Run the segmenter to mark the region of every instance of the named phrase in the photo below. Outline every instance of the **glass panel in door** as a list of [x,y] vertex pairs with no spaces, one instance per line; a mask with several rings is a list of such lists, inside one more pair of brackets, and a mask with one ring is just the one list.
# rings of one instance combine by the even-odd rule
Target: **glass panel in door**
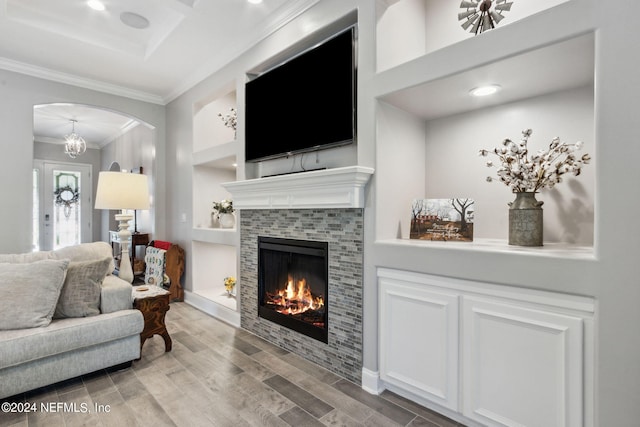
[[45,163],[45,168],[43,189],[44,193],[44,215],[43,250],[57,249],[78,244],[87,241],[91,241],[91,198],[90,165],[70,165]]

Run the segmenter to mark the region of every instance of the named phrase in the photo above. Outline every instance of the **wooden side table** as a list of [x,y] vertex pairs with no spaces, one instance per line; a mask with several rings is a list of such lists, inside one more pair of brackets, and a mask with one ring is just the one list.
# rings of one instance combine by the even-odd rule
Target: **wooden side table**
[[170,292],[154,286],[134,286],[132,291],[134,300],[133,306],[142,312],[144,319],[144,327],[140,337],[140,351],[147,339],[155,335],[160,335],[164,339],[165,345],[165,352],[171,351],[172,347],[172,341],[166,328],[165,319],[166,312],[170,309]]

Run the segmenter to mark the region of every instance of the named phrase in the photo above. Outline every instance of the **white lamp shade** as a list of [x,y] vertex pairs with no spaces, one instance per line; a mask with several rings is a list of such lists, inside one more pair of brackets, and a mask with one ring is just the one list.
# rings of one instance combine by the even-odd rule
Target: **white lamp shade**
[[148,177],[142,174],[102,171],[99,175],[95,205],[95,209],[134,210],[145,210],[150,208],[148,184]]

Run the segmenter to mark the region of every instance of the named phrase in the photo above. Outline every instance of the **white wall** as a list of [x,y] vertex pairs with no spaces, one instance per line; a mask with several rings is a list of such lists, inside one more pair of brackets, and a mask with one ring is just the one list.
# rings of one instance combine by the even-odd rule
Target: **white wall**
[[[426,193],[425,186],[425,179],[430,168],[426,163],[425,123],[418,118],[392,106],[381,102],[378,106],[377,113],[377,139],[390,142],[378,146],[375,177],[393,177],[393,179],[376,179],[375,183],[379,194],[389,195],[384,199],[389,201],[385,206],[376,216],[376,239],[408,238],[410,230],[411,208],[412,199],[423,198]],[[396,185],[401,181],[403,185]]]
[[[142,167],[144,175],[148,177],[150,194],[154,195],[156,191],[155,179],[157,166],[155,154],[155,130],[144,124],[139,124],[102,148],[102,158],[100,170],[108,170],[113,161],[119,163],[121,170],[129,171]],[[155,197],[151,197],[151,210],[137,211],[137,231],[150,233],[150,238],[163,240],[164,236],[155,236]],[[101,240],[107,240],[109,228],[103,214],[103,226],[101,232]],[[113,217],[113,211],[105,212],[109,217]],[[115,231],[118,228],[110,228]],[[133,231],[133,221],[131,225]]]
[[[33,143],[33,106],[55,102],[68,103],[77,103],[104,107],[135,117],[152,125],[157,129],[156,142],[156,159],[161,166],[165,163],[165,107],[63,84],[6,71],[0,69],[0,126],[3,130],[0,136],[0,146],[3,150],[5,162],[0,172],[0,181],[13,183],[5,188],[4,197],[12,203],[3,203],[0,207],[0,252],[4,253],[27,252],[31,250],[32,228],[31,222],[32,210],[31,190],[32,179],[31,174],[34,150]],[[165,230],[165,175],[160,170],[156,180],[156,204],[159,216],[156,220],[156,230]]]

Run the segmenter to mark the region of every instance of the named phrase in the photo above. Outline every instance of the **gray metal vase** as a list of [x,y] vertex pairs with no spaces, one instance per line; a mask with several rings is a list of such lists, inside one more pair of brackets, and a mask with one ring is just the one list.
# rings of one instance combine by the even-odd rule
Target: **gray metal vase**
[[543,246],[543,211],[542,206],[544,202],[536,200],[534,192],[517,192],[515,200],[509,204],[509,245],[528,246]]

